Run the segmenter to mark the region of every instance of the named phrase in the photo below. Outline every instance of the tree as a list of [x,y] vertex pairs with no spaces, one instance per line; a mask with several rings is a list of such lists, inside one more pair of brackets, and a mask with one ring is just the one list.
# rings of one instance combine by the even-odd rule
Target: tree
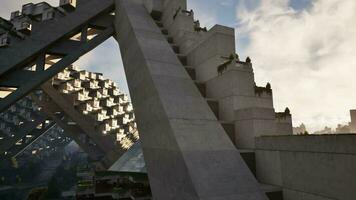
[[252,62],[250,57],[247,57],[246,59],[246,63],[251,63]]
[[271,90],[271,84],[269,83],[266,84],[266,89]]
[[235,57],[236,61],[240,62],[238,61],[240,61],[239,56],[236,52],[235,54]]

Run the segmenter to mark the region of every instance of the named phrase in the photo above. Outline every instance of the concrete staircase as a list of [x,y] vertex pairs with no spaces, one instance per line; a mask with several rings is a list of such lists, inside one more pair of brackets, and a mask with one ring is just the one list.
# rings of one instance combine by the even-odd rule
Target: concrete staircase
[[[184,67],[186,71],[194,82],[196,86],[200,92],[207,102],[209,106],[224,129],[226,133],[234,144],[236,147],[235,138],[235,126],[233,122],[221,121],[219,119],[219,101],[215,99],[209,98],[206,91],[206,84],[201,82],[197,81],[196,76],[196,72],[194,68],[188,65],[187,56],[183,54],[181,54],[179,45],[175,44],[173,37],[170,36],[168,31],[160,20],[160,17],[156,17],[152,16],[154,19],[157,25],[161,30],[162,34],[165,35],[173,50],[176,54],[181,63]],[[260,183],[261,190],[264,191],[267,196],[270,200],[283,200],[283,193],[281,188],[274,186]],[[245,150],[239,149],[240,154],[251,171],[256,177],[256,171],[255,152],[251,150]]]

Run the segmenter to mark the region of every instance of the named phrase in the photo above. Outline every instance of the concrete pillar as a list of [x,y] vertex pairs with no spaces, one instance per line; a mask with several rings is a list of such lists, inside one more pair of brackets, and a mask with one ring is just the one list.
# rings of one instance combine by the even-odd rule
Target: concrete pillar
[[164,36],[149,14],[140,0],[116,0],[116,33],[120,48],[137,121],[147,170],[154,199],[159,200],[234,200],[238,199],[245,200],[249,199],[260,200],[268,198],[260,191],[257,182],[228,137],[182,65]]

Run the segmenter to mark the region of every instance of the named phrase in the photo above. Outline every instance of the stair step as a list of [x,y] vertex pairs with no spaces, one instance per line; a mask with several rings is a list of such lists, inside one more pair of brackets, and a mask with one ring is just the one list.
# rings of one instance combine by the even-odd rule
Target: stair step
[[255,152],[251,150],[243,150],[239,149],[239,152],[241,156],[249,168],[250,170],[255,176],[256,178],[256,165]]
[[209,106],[215,115],[218,120],[219,118],[219,104],[218,100],[212,99],[206,99],[207,102]]
[[158,21],[155,21],[158,27],[163,28],[164,27],[162,22]]
[[265,193],[267,196],[269,200],[283,200],[283,191],[281,187],[270,185],[260,183],[260,189],[265,192]]
[[196,73],[194,68],[189,67],[185,67],[186,70],[190,76],[192,80],[196,80]]
[[177,54],[181,53],[180,52],[179,46],[175,44],[171,44],[173,51]]
[[195,83],[195,84],[199,90],[203,97],[206,97],[206,87],[204,83],[196,82]]
[[173,38],[172,37],[167,35],[166,37],[167,41],[171,44],[173,43]]
[[178,56],[178,58],[181,62],[183,66],[187,66],[188,62],[187,64],[187,56],[180,54],[176,55]]
[[234,123],[228,122],[220,121],[221,124],[227,134],[232,142],[235,144],[235,127]]
[[156,21],[160,21],[162,17],[162,12],[158,11],[152,11],[151,13],[151,17]]
[[168,35],[168,30],[166,29],[161,29],[162,34],[167,35]]

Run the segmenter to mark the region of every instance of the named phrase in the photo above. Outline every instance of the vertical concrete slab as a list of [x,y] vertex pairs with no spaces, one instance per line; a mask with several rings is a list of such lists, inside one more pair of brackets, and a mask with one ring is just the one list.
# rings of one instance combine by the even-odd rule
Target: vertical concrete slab
[[198,199],[207,200],[260,200],[268,198],[260,191],[257,182],[251,173],[205,101],[166,40],[140,0],[116,0],[116,32],[121,51],[139,129],[147,170],[154,199],[159,200],[194,200]]

